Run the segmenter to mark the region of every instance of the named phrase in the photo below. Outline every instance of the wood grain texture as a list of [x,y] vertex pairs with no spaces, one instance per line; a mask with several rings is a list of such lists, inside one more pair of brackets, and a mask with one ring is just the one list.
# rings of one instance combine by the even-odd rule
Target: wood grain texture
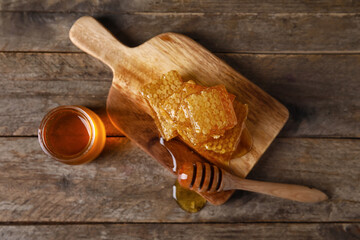
[[[195,153],[184,142],[173,140],[167,143],[172,145],[165,148],[160,139],[160,135],[152,118],[148,114],[152,111],[141,95],[140,90],[143,86],[167,72],[176,69],[184,76],[195,75],[200,83],[214,85],[214,83],[204,81],[212,72],[209,66],[224,68],[222,75],[229,74],[231,79],[238,78],[244,88],[253,89],[253,94],[249,95],[247,103],[251,107],[261,100],[251,100],[258,95],[268,101],[261,104],[267,103],[272,107],[252,113],[261,115],[272,124],[268,131],[265,131],[264,125],[259,122],[257,129],[263,129],[262,135],[271,137],[252,146],[251,152],[246,155],[252,157],[248,160],[232,161],[237,164],[232,165],[231,170],[245,177],[259,157],[283,126],[288,117],[288,111],[283,106],[254,86],[231,69],[226,71],[227,66],[217,60],[208,52],[199,45],[184,36],[168,33],[151,39],[137,48],[128,48],[115,39],[98,21],[88,16],[77,20],[71,28],[69,34],[70,39],[77,47],[108,65],[112,70],[114,76],[107,100],[106,109],[113,125],[117,127],[131,140],[175,175],[177,174],[177,167],[188,161],[196,162],[205,160]],[[199,193],[212,204],[220,205],[226,202],[235,191],[225,191],[213,193]],[[208,71],[196,72],[189,64],[196,66],[208,66]],[[252,137],[256,139],[256,133],[252,131]],[[276,106],[278,111],[269,111]],[[195,62],[191,60],[195,58],[199,58]],[[221,81],[216,84],[224,83]]]
[[[169,140],[171,155],[159,140],[159,132],[150,116],[146,116],[145,112],[151,114],[151,109],[141,95],[140,90],[145,84],[155,81],[163,74],[173,70],[177,70],[184,80],[193,80],[204,86],[223,85],[228,91],[237,97],[237,101],[247,104],[249,108],[246,124],[252,138],[253,143],[250,151],[240,158],[234,156],[230,161],[230,170],[235,174],[244,178],[249,172],[277,135],[288,119],[289,113],[285,106],[280,103],[200,45],[191,39],[183,35],[172,33],[165,33],[154,37],[136,48],[129,48],[118,41],[97,21],[91,17],[87,16],[79,19],[74,23],[69,33],[70,40],[82,50],[107,64],[112,70],[114,75],[106,106],[107,112],[113,124],[123,131],[126,136],[154,158],[176,174],[176,167],[187,161],[195,162],[202,159],[193,155],[191,149],[184,143]],[[224,203],[231,196],[229,191],[213,193],[200,193],[210,202],[217,205]],[[178,163],[174,164],[174,156]]]
[[[216,54],[234,68],[284,104],[290,111],[290,117],[287,124],[279,135],[288,137],[310,136],[315,137],[360,137],[360,97],[358,93],[360,86],[360,55],[323,55],[231,54]],[[35,136],[42,117],[52,108],[62,104],[78,104],[88,106],[104,116],[106,96],[110,87],[112,78],[111,70],[99,61],[85,54],[71,53],[66,54],[30,53],[0,53],[0,110],[2,114],[0,118],[0,136]],[[111,124],[106,124],[108,136],[119,136],[118,132],[110,128]]]
[[296,12],[313,12],[317,13],[330,12],[359,12],[360,8],[360,4],[356,1],[343,0],[331,1],[322,0],[314,1],[306,1],[292,0],[288,1],[274,0],[246,1],[248,0],[226,0],[222,1],[206,0],[199,1],[193,0],[180,1],[174,0],[125,0],[121,1],[111,0],[100,1],[92,0],[52,0],[54,1],[38,0],[27,1],[19,0],[3,0],[0,4],[0,11],[38,11],[61,12],[107,13],[132,12],[218,12],[269,13],[279,12],[281,13]]
[[[101,157],[91,164],[73,168],[60,165],[49,159],[41,151],[35,137],[0,138],[0,239],[143,239],[150,238],[167,239],[171,238],[224,239],[359,239],[360,205],[358,160],[360,153],[358,139],[277,139],[250,174],[248,178],[308,185],[324,190],[331,198],[325,205],[301,205],[245,192],[237,192],[228,203],[219,208],[208,205],[199,214],[191,215],[182,212],[171,198],[172,176],[140,150],[122,138],[108,138],[107,148]],[[171,0],[106,0],[102,1],[88,0],[1,0],[0,5],[0,51],[79,52],[68,40],[68,32],[75,19],[86,14],[97,16],[124,43],[135,47],[161,32],[170,31],[184,33],[214,52],[253,53],[294,53],[298,55],[222,54],[216,55],[286,105],[292,114],[281,136],[286,137],[315,137],[360,138],[359,71],[359,2],[347,0],[326,1],[278,0],[249,1],[245,0],[187,0],[183,1]],[[34,136],[42,116],[52,108],[61,104],[79,104],[88,106],[104,116],[105,97],[111,84],[112,74],[103,64],[84,54],[48,53],[0,53],[0,136]],[[109,127],[106,133],[116,136],[122,135]],[[125,224],[86,224],[100,221]],[[328,221],[351,221],[356,223],[325,223]],[[299,55],[319,52],[334,55]],[[155,186],[145,185],[150,180],[156,182]],[[246,221],[267,223],[238,224]],[[70,225],[71,221],[83,223],[78,225]],[[279,221],[300,223],[270,223]],[[306,220],[320,223],[307,224]],[[219,224],[230,221],[235,224]],[[7,225],[13,220],[16,225]]]
[[[2,124],[0,127],[0,131],[3,136],[8,132],[12,132],[12,135],[37,135],[37,130],[40,124],[41,120],[47,112],[56,107],[62,105],[83,105],[89,107],[99,115],[105,124],[108,135],[122,135],[112,125],[109,121],[105,109],[106,96],[110,85],[103,82],[86,81],[72,82],[70,85],[68,81],[43,81],[15,82],[11,81],[6,84],[7,89],[1,93],[0,102],[0,109],[2,113],[0,117]],[[20,125],[15,122],[21,123]]]
[[0,226],[0,235],[3,239],[12,240],[29,239],[46,240],[50,239],[55,240],[69,239],[67,240],[79,239],[96,240],[101,239],[105,240],[122,239],[132,239],[136,240],[151,239],[196,239],[200,240],[223,239],[237,239],[241,238],[252,239],[267,239],[271,240],[286,239],[303,240],[301,239],[314,240],[355,240],[360,238],[360,224],[353,223],[339,224],[281,224],[276,224],[117,224],[105,225],[101,224],[81,225],[55,225],[15,226]]
[[316,204],[297,203],[248,192],[236,192],[230,201],[220,207],[208,204],[199,214],[190,214],[183,212],[172,198],[172,186],[176,178],[132,143],[123,138],[108,138],[105,150],[99,158],[90,164],[77,166],[67,166],[50,159],[41,150],[36,138],[15,138],[0,138],[0,198],[0,222],[154,222],[258,222],[265,221],[300,222],[311,221],[322,222],[347,221],[360,222],[360,194],[358,190],[359,176],[358,157],[360,153],[360,140],[331,139],[277,139],[249,175],[249,179],[306,185],[322,190],[330,197],[328,201]]
[[327,137],[360,137],[360,97],[359,93],[360,85],[360,79],[357,79],[360,74],[360,60],[359,55],[260,55],[241,55],[233,54],[223,55],[222,53],[221,57],[238,71],[281,102],[290,110],[290,118],[287,124],[283,130],[280,136],[294,136],[298,137],[307,136],[316,137],[320,136]]
[[[335,52],[341,51],[346,52],[354,51],[359,52],[360,48],[360,41],[357,37],[360,24],[359,14],[334,13],[322,14],[300,13],[296,14],[288,13],[271,13],[267,14],[247,13],[160,13],[156,14],[138,13],[122,13],[118,14],[94,14],[100,21],[126,45],[136,46],[161,33],[168,32],[175,32],[185,34],[213,52],[266,52],[270,51],[283,52],[312,52],[316,51]],[[80,51],[68,40],[68,32],[74,21],[85,14],[81,13],[50,13],[28,12],[0,12],[0,51],[55,51],[59,52],[74,51]]]
[[[83,53],[16,53],[0,52],[0,81],[12,82],[14,86],[20,81],[26,84],[24,81],[34,82],[35,81],[43,81],[44,83],[52,81],[66,81],[70,84],[75,81],[80,81],[111,82],[112,76],[110,71],[105,64]],[[4,82],[0,84],[4,87]]]

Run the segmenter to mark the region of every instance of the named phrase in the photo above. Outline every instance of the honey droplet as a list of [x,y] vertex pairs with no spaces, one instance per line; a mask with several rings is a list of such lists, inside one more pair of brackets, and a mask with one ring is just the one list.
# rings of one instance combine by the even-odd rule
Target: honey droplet
[[195,192],[191,190],[181,187],[177,180],[176,180],[175,184],[173,187],[173,196],[175,200],[176,200],[178,204],[183,210],[188,212],[191,213],[195,213],[200,211],[205,205],[207,201],[202,196]]

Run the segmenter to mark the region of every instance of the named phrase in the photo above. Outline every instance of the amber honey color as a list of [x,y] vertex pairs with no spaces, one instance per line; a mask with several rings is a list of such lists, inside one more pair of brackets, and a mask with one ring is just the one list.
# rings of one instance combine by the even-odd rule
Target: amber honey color
[[104,125],[99,117],[93,111],[81,106],[61,106],[50,111],[44,118],[39,129],[39,141],[44,152],[61,162],[68,164],[80,164],[88,162],[96,158],[102,150],[104,146],[106,137]]
[[153,118],[163,139],[168,141],[177,136],[185,143],[209,161],[222,167],[228,169],[230,161],[232,157],[237,149],[244,128],[248,113],[248,106],[235,100],[235,96],[227,92],[225,86],[221,85],[210,87],[198,85],[193,81],[184,82],[177,71],[174,70],[162,75],[162,77],[143,86],[141,90],[141,94],[147,102],[149,106],[153,111]]
[[45,140],[49,148],[55,153],[66,157],[75,155],[83,151],[90,142],[91,130],[89,125],[86,119],[85,119],[75,111],[67,109],[60,112],[49,122],[47,127],[45,130]]

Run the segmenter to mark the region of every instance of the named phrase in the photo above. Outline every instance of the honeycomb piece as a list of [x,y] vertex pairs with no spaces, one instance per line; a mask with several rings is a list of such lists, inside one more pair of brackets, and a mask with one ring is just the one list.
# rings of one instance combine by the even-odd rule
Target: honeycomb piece
[[[194,132],[191,127],[191,123],[188,114],[186,110],[186,106],[183,104],[181,104],[176,114],[176,118],[175,118],[177,126],[177,130],[180,136],[184,139],[185,139],[193,145],[196,145],[204,141],[208,140],[208,135],[203,138],[199,137],[199,134],[194,133]],[[235,95],[229,93],[229,97],[232,102],[234,101],[235,97]],[[220,137],[220,135],[217,136]]]
[[[192,140],[188,137],[192,135],[191,134],[187,134],[186,130],[190,130],[188,128],[186,129],[187,128],[183,129],[179,132],[180,138],[180,139],[190,147],[200,154],[201,156],[220,167],[227,168],[229,164],[229,160],[231,159],[232,152],[231,154],[230,152],[222,154],[207,150],[206,150],[204,146],[194,145],[192,144]],[[190,131],[192,131],[191,128]],[[227,130],[230,131],[232,130]]]
[[230,161],[232,154],[233,153],[228,153],[222,154],[210,151],[202,150],[201,150],[198,152],[212,163],[216,165],[225,169],[228,169],[229,167]]
[[177,113],[176,120],[177,127],[177,131],[182,138],[185,139],[186,144],[188,141],[190,145],[198,145],[199,141],[191,125],[191,122],[188,115],[186,110],[184,110],[184,105],[181,105]]
[[161,102],[174,93],[180,89],[183,83],[182,79],[178,72],[173,70],[165,74],[158,80],[145,85],[141,90],[141,93],[155,113],[153,117],[158,127],[161,134],[165,140],[169,140],[177,135],[176,128],[174,123],[170,117],[160,108]]
[[175,119],[177,123],[178,127],[182,127],[183,125],[190,126],[191,128],[191,123],[189,118],[188,117],[186,110],[185,112],[181,105],[180,106],[176,114],[176,118]]
[[235,127],[231,129],[226,131],[224,135],[217,139],[211,139],[203,144],[203,146],[207,150],[222,154],[229,153],[233,153],[236,149],[240,141],[241,135],[242,132],[245,124],[244,123],[246,119],[248,111],[248,106],[237,102],[234,102],[234,106],[237,117],[237,121],[238,121],[237,125],[235,125]]
[[216,137],[222,136],[226,130],[230,129],[236,125],[237,121],[232,102],[224,86],[219,85],[214,87],[208,88],[198,93],[192,94],[185,98],[181,106],[187,116],[189,116],[197,143],[193,142],[193,144],[201,143],[209,139],[211,136]]
[[[188,115],[186,110],[184,110],[185,106],[182,104],[180,104],[175,115],[175,120],[177,123],[177,124],[181,126],[181,125],[185,124],[187,126],[191,126],[191,123]],[[236,97],[235,95],[229,93],[229,98],[233,103]],[[185,96],[187,96],[196,92],[192,92],[189,94]],[[201,86],[203,90],[205,87]],[[191,81],[190,79],[189,83]]]
[[163,109],[159,108],[159,113],[157,117],[157,118],[154,119],[157,126],[163,138],[167,141],[177,136],[178,134],[177,132],[175,123],[169,118],[167,114]]
[[183,84],[181,89],[175,92],[170,96],[162,102],[161,106],[168,114],[172,120],[175,120],[179,109],[180,105],[184,98],[191,94],[199,92],[204,89],[205,89],[205,87],[195,84],[195,82],[191,80]]
[[207,142],[203,144],[198,145],[194,145],[192,140],[191,129],[184,129],[178,130],[181,139],[188,145],[209,161],[215,164],[224,168],[228,168],[231,157],[237,148],[240,141],[242,132],[245,126],[245,122],[247,118],[248,110],[248,106],[234,101],[234,106],[236,114],[238,121],[237,125],[232,129],[227,130],[224,135],[217,139],[212,139]]
[[181,77],[178,72],[173,70],[163,75],[162,76],[161,78],[154,82],[150,82],[150,83],[145,85],[141,90],[141,93],[146,100],[148,101],[152,108],[154,106],[158,107],[161,102],[172,94],[179,89],[180,89],[183,83]]
[[166,99],[165,99],[161,105],[161,108],[168,114],[171,119],[175,119],[177,111],[180,105],[182,100],[181,96],[182,94],[181,90],[178,90],[178,91],[174,93]]

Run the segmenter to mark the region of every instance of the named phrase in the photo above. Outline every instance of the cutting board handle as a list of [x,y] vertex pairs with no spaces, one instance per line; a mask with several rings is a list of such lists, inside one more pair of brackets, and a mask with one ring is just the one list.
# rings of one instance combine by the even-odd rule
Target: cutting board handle
[[96,20],[92,17],[88,16],[85,16],[80,18],[74,23],[69,32],[69,36],[73,44],[85,52],[100,60],[109,66],[114,72],[117,62],[122,60],[125,53],[129,48],[121,43],[105,28]]

